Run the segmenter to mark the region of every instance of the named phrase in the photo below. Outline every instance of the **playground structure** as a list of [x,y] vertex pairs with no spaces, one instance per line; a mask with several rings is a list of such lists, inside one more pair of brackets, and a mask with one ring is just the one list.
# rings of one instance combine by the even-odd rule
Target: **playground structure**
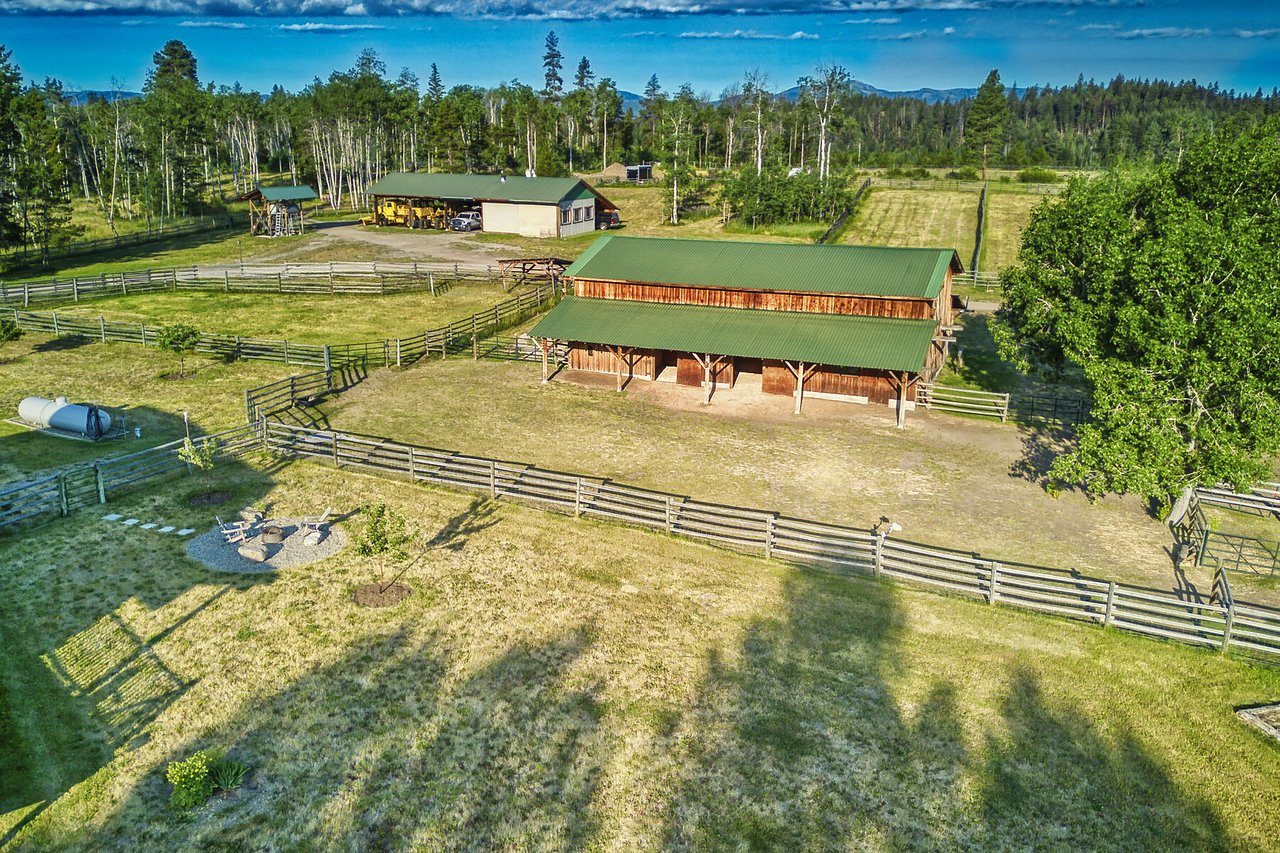
[[248,201],[250,216],[250,233],[255,236],[296,236],[302,234],[305,228],[305,214],[302,203],[319,198],[310,186],[279,186],[269,187],[259,186],[236,200]]

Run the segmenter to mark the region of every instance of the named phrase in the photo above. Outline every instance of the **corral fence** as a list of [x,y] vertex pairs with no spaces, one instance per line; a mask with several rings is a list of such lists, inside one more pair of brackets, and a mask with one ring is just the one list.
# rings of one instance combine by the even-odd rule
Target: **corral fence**
[[942,386],[932,383],[923,383],[917,387],[916,403],[925,408],[954,413],[996,417],[1003,423],[1008,419],[1011,394]]
[[1011,417],[1021,422],[1046,422],[1073,425],[1085,422],[1089,415],[1089,401],[1082,397],[1068,397],[1053,395],[1027,394],[1011,395],[1009,412]]
[[[243,214],[227,214],[185,222],[173,225],[159,226],[142,231],[117,236],[75,241],[49,250],[48,259],[53,260],[138,245],[190,234],[225,230],[248,225],[248,216]],[[38,247],[17,248],[0,255],[0,265],[12,269],[41,262],[43,255]]]
[[[105,503],[121,492],[179,471],[188,471],[190,466],[178,456],[185,442],[179,440],[130,454],[100,459],[93,462],[69,466],[46,475],[0,486],[0,530],[42,517],[65,516],[78,509]],[[223,432],[192,438],[192,444],[201,449],[210,441],[216,442],[215,459],[229,459],[262,447],[261,426],[252,424],[238,427]]]
[[191,266],[187,267],[150,269],[65,278],[54,277],[27,281],[0,282],[0,305],[23,305],[75,302],[91,299],[170,290],[181,290],[304,295],[387,295],[416,292],[445,293],[455,285],[471,282],[494,283],[508,281],[490,265],[482,270],[467,270],[455,265],[451,268],[414,263],[375,262],[292,263],[276,265]]
[[1178,528],[1182,546],[1195,549],[1196,560],[1203,565],[1215,561],[1223,570],[1271,577],[1280,576],[1280,542],[1253,536],[1212,529],[1202,507],[1213,506],[1267,517],[1280,518],[1280,483],[1264,482],[1253,487],[1247,493],[1237,493],[1223,486],[1197,488]]
[[852,571],[924,585],[1015,608],[1038,611],[1151,636],[1220,649],[1280,656],[1280,611],[1228,600],[1190,601],[1173,594],[1048,568],[1006,564],[968,554],[900,541],[872,531],[785,516],[779,513],[694,500],[688,497],[629,486],[606,479],[546,470],[533,466],[403,443],[386,438],[268,422],[262,427],[266,448],[276,454],[328,462],[335,466],[480,492],[492,498],[510,499],[582,517],[594,517],[658,530],[773,559]]
[[824,244],[840,231],[849,218],[856,210],[867,189],[871,186],[872,181],[869,177],[857,189],[848,207],[843,210],[826,232],[816,240],[816,244]]
[[[234,335],[201,333],[196,352],[228,359],[256,360],[327,369],[342,364],[375,364],[404,366],[432,354],[451,355],[471,350],[474,338],[487,336],[531,316],[563,292],[558,283],[552,282],[521,291],[489,308],[461,320],[406,339],[389,339],[351,344],[302,344],[285,340],[258,339]],[[67,317],[56,312],[42,313],[11,309],[0,309],[12,316],[20,328],[27,331],[58,336],[71,336],[104,342],[120,342],[156,347],[161,327],[139,323],[124,323],[98,318]]]
[[953,286],[964,286],[985,292],[1002,290],[1002,284],[999,272],[980,272],[972,270],[954,275],[952,279]]

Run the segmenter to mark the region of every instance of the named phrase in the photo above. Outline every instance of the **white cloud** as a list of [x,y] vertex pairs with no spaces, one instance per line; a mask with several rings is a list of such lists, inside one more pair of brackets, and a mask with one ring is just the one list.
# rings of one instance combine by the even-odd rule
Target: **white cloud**
[[1116,38],[1128,40],[1151,39],[1184,39],[1210,36],[1212,34],[1209,29],[1180,27],[1159,27],[1128,30],[1116,32]]
[[842,23],[848,25],[894,25],[901,21],[901,17],[862,17],[864,18],[846,19]]
[[708,32],[681,32],[680,38],[690,39],[765,40],[791,41],[802,40],[816,40],[820,38],[818,35],[799,31],[789,34],[760,33],[754,30],[736,30],[725,32],[714,31]]
[[355,31],[376,30],[386,29],[383,25],[371,24],[338,24],[318,22],[308,22],[299,24],[287,24],[279,25],[278,29],[285,31],[324,34],[342,33]]
[[239,22],[223,21],[209,20],[211,21],[198,21],[186,20],[179,23],[178,26],[189,28],[229,29],[234,30],[243,30],[248,28],[247,24]]

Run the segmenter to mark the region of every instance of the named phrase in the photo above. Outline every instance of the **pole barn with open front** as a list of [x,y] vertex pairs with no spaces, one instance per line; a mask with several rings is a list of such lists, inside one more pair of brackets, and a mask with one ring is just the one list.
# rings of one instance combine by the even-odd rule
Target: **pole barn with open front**
[[450,215],[477,206],[481,213],[481,231],[533,237],[567,237],[597,230],[598,223],[607,222],[598,214],[617,211],[617,207],[583,180],[572,178],[398,172],[389,174],[370,186],[367,193],[374,199],[375,212],[382,210],[387,202],[399,204],[409,211],[405,225],[416,227],[414,210],[443,209]]
[[619,391],[631,377],[703,388],[708,403],[716,386],[758,385],[762,393],[793,396],[797,414],[808,396],[896,408],[899,426],[914,403],[918,383],[932,381],[944,364],[952,331],[952,277],[963,270],[955,250],[728,241],[603,235],[563,274],[574,290],[529,332],[543,346],[545,379],[548,354],[558,342],[568,346],[568,369],[613,374]]
[[319,197],[314,189],[305,185],[257,186],[235,200],[249,202],[250,230],[251,235],[285,236],[302,234],[305,227],[305,202],[315,200]]

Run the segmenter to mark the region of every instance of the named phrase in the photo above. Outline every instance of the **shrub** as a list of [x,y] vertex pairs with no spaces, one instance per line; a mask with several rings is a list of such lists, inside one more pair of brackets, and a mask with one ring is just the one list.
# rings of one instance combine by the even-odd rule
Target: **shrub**
[[229,791],[241,786],[248,769],[246,765],[215,752],[203,749],[184,761],[170,762],[166,770],[166,778],[174,787],[169,801],[173,808],[180,811],[188,811],[202,805],[217,791]]
[[229,791],[241,786],[248,769],[246,765],[223,756],[213,764],[210,773],[210,777],[215,788],[222,791]]
[[976,181],[980,179],[978,171],[972,167],[966,166],[947,173],[946,177],[950,179],[965,181]]
[[158,348],[177,354],[180,359],[180,365],[179,376],[185,376],[185,356],[196,348],[199,343],[201,336],[198,330],[189,325],[181,323],[163,325],[157,332],[156,341]]
[[213,439],[207,439],[202,445],[197,445],[189,437],[184,439],[183,447],[178,451],[178,455],[181,460],[191,466],[203,472],[207,472],[213,468],[218,447],[217,441]]
[[166,778],[173,786],[169,804],[178,811],[187,811],[202,805],[214,793],[214,782],[209,774],[215,758],[206,751],[199,751],[184,761],[170,762],[166,771]]
[[23,333],[14,318],[10,317],[4,317],[0,319],[0,343],[6,342],[18,339]]
[[1032,166],[1024,169],[1018,173],[1018,181],[1025,183],[1055,183],[1061,180],[1060,176],[1054,171],[1050,169]]

